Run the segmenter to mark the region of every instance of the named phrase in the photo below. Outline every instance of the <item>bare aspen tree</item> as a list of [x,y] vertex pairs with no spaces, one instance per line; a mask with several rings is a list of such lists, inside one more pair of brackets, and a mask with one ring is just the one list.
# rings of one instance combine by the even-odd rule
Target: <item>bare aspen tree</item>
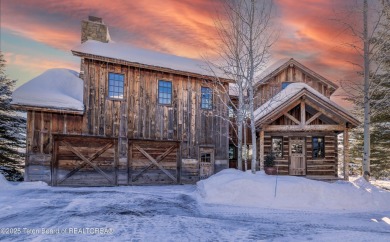
[[211,66],[216,67],[233,80],[237,90],[238,101],[236,105],[236,115],[238,152],[238,169],[242,170],[242,140],[243,130],[245,127],[244,122],[249,118],[250,122],[252,150],[251,170],[255,174],[257,163],[257,156],[256,133],[254,114],[254,91],[253,86],[257,80],[256,78],[265,66],[270,56],[269,50],[276,39],[275,31],[273,31],[271,22],[273,11],[273,2],[268,0],[237,0],[235,1],[224,1],[222,17],[216,20],[216,25],[219,36],[219,56],[223,63],[215,64],[214,62]]

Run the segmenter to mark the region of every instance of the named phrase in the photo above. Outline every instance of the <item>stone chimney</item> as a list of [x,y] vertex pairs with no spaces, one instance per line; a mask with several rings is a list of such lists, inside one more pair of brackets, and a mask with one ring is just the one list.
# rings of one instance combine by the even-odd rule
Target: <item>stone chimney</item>
[[94,40],[106,43],[110,41],[110,37],[109,32],[107,27],[103,22],[102,18],[92,16],[88,16],[88,20],[83,20],[81,24],[81,43],[83,43],[88,40]]

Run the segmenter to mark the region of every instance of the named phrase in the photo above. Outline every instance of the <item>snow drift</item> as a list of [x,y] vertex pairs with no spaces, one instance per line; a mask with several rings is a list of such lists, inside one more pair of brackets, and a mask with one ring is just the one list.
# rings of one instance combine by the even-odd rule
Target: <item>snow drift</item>
[[3,174],[0,173],[0,188],[5,188],[11,186],[9,182],[7,180],[3,175]]
[[264,208],[287,209],[312,210],[341,210],[356,211],[362,209],[366,211],[371,210],[390,210],[390,192],[382,190],[372,185],[361,178],[352,182],[342,181],[332,183],[310,180],[302,177],[284,176],[278,176],[277,190],[275,198],[275,192],[276,176],[269,176],[260,171],[254,175],[249,172],[243,172],[233,169],[227,169],[197,183],[197,189],[200,196],[200,200],[205,203],[221,204],[243,206]]
[[35,107],[42,107],[58,109],[63,109],[80,111],[84,111],[83,98],[83,80],[79,78],[77,72],[67,69],[55,68],[57,69],[50,69],[21,86],[13,92],[11,105],[12,104]]

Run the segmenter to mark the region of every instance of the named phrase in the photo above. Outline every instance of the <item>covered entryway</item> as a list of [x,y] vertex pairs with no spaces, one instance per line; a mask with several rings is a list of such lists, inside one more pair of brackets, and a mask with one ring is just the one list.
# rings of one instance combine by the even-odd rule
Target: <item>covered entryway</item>
[[116,139],[96,137],[74,136],[65,136],[59,135],[54,137],[54,150],[52,166],[52,185],[57,186],[114,186],[117,184],[116,179]]
[[133,140],[129,140],[129,151],[128,155],[129,169],[129,185],[133,185],[137,184],[141,185],[146,184],[176,184],[179,182],[180,166],[180,143],[177,141],[153,141]]
[[305,138],[303,137],[292,137],[290,138],[289,147],[289,157],[290,161],[289,172],[290,175],[306,175],[306,162],[305,155],[306,157],[305,146]]

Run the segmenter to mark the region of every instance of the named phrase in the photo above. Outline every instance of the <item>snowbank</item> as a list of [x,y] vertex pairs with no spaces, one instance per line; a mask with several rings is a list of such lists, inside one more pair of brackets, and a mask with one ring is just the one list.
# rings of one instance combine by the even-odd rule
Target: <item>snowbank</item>
[[3,175],[3,174],[0,173],[0,187],[1,189],[4,188],[10,187],[11,185]]
[[247,173],[232,169],[227,169],[205,180],[197,182],[197,189],[201,199],[204,203],[223,204],[242,206],[265,208],[286,209],[313,210],[344,210],[351,211],[390,210],[390,192],[382,190],[368,183],[362,177],[352,182],[340,181],[332,183],[310,180],[302,177],[284,176],[278,176],[278,184],[275,198],[275,192],[276,176],[269,176],[260,171],[254,175],[248,172]]
[[67,69],[55,68],[57,69],[50,69],[21,86],[14,91],[12,97],[12,104],[36,107],[42,107],[58,109],[63,109],[80,111],[84,111],[83,98],[83,80],[79,78],[77,72]]
[[18,185],[15,185],[11,183],[0,173],[0,190],[3,189],[10,189],[14,190],[23,189],[40,189],[49,188],[49,186],[47,184],[47,183],[41,181],[31,182],[16,182],[14,183]]

